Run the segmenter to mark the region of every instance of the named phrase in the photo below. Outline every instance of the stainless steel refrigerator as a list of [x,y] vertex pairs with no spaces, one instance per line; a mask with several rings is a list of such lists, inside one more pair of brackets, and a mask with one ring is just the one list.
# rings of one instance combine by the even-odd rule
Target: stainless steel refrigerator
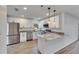
[[9,30],[8,41],[8,45],[12,45],[20,42],[20,38],[19,27],[19,23],[8,23],[9,25]]

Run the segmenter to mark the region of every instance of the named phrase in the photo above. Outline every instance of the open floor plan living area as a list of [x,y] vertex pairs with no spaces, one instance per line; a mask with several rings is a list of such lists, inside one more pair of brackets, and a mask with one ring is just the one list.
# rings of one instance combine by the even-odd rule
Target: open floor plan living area
[[0,54],[79,54],[79,5],[0,5]]

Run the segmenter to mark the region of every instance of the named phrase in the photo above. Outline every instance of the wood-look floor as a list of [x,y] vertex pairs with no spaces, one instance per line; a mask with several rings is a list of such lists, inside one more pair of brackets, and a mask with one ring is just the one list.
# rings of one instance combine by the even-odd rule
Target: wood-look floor
[[10,54],[33,54],[33,50],[32,50],[34,45],[37,44],[37,40],[32,40],[34,41],[30,41],[21,43],[8,46],[7,47],[7,53]]
[[68,46],[64,48],[57,52],[55,53],[58,54],[79,54],[79,40],[76,41]]
[[[18,44],[12,45],[7,47],[7,53],[10,54],[34,54],[33,51],[33,47],[36,43],[37,45],[37,40],[33,40],[35,41],[31,41]],[[59,50],[61,51],[56,52],[56,54],[79,54],[79,40],[77,40],[77,41],[68,46],[63,49]]]

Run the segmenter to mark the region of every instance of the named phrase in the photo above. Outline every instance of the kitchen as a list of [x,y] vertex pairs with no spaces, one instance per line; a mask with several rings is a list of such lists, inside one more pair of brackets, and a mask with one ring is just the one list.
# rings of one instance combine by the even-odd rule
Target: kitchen
[[[32,51],[28,53],[38,53],[46,54],[44,53],[48,54],[55,53],[68,45],[72,43],[78,39],[77,35],[78,36],[77,30],[78,32],[78,19],[77,19],[70,14],[62,11],[64,10],[62,9],[63,7],[65,12],[65,9],[66,11],[65,6],[53,6],[54,5],[49,6],[49,5],[44,6],[40,5],[42,6],[38,5],[36,6],[32,5],[28,5],[28,7],[26,4],[26,8],[24,5],[18,6],[19,5],[14,6],[10,5],[12,6],[8,6],[8,13],[7,17],[8,17],[7,19],[9,31],[7,31],[7,35],[8,35],[7,39],[7,43],[8,47],[11,47],[10,49],[14,48],[12,47],[10,46],[12,46],[20,44],[21,43],[23,43],[24,44],[24,41],[25,43],[25,47],[23,47],[24,50],[25,48],[25,51],[24,51],[20,48],[21,49],[21,51],[18,50],[14,53],[17,53],[17,51],[21,53],[27,53],[28,51],[26,52],[26,49],[27,50],[28,50],[32,49],[30,50]],[[9,35],[10,31],[11,28],[11,33],[14,35]],[[30,49],[27,49],[26,47],[27,46],[30,47]],[[70,8],[72,6],[66,6]],[[13,34],[20,34],[16,36],[16,35]],[[26,43],[27,43],[30,42],[32,43],[27,44]],[[24,45],[21,44],[22,46],[19,46],[22,47]],[[9,48],[8,49],[8,51],[10,51]],[[16,49],[16,48],[14,49],[12,50],[16,50]],[[29,45],[30,44],[31,44],[31,47]],[[11,39],[8,38],[11,37]],[[12,26],[10,25],[13,24]],[[16,30],[14,29],[17,28]],[[73,7],[75,7],[74,5]],[[60,7],[60,9],[58,8]],[[19,47],[17,46],[18,47],[17,50]]]

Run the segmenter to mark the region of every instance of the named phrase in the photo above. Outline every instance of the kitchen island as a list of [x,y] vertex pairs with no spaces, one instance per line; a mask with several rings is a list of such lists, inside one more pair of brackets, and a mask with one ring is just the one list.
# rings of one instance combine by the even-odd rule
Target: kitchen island
[[[60,33],[59,32],[57,33],[58,32],[46,33],[46,34],[38,35],[38,49],[40,52],[44,54],[46,53],[47,54],[48,53],[48,54],[55,53],[56,50],[54,50],[58,48],[59,45],[58,44],[61,41],[62,42],[64,37],[64,33]],[[61,40],[62,40],[62,41]]]

